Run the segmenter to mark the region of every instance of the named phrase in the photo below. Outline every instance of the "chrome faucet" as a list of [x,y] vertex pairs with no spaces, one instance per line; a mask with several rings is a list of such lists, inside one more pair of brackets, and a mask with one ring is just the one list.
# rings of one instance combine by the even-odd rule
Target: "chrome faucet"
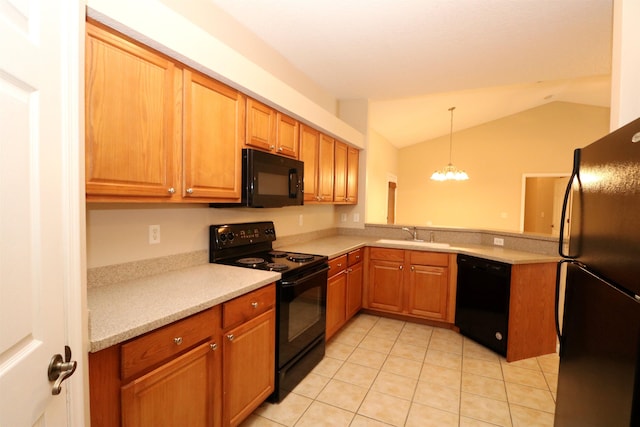
[[402,231],[406,231],[412,235],[413,239],[413,241],[425,241],[421,239],[418,239],[417,231],[417,227],[413,227],[413,229],[412,230],[407,227],[402,227]]

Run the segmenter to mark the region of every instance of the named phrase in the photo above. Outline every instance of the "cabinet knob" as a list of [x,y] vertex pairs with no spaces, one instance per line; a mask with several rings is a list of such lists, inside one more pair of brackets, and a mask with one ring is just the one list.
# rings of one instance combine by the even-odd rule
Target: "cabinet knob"
[[186,191],[187,194],[193,194],[193,189],[191,188],[187,188]]
[[228,333],[227,338],[229,341],[233,341],[235,337],[234,336],[233,334],[229,334]]
[[174,187],[169,187],[171,188],[167,188],[169,189],[167,190],[169,194],[174,194],[176,191]]
[[280,152],[284,151],[283,150],[283,147],[279,147],[278,150]]
[[175,337],[174,339],[174,343],[177,345],[181,345],[183,341],[182,337]]
[[217,343],[210,343],[210,349],[214,351],[217,350],[218,346]]
[[275,149],[275,146],[274,145],[270,145],[269,149],[271,150]]
[[251,305],[254,309],[259,307],[257,306],[259,305],[258,302],[252,302]]
[[413,266],[411,266],[410,270],[413,271],[415,271],[415,267]]
[[337,266],[338,267],[342,267],[342,263],[338,263]]
[[399,268],[401,270],[403,270],[403,265],[400,265]]
[[354,270],[350,268],[346,269],[347,274],[348,273],[350,273]]

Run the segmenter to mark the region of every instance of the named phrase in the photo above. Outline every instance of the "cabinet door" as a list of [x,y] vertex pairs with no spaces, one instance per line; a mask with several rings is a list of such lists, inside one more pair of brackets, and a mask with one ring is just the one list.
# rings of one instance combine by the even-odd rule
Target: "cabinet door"
[[320,139],[319,152],[318,156],[319,162],[318,171],[319,175],[318,186],[318,194],[322,203],[332,203],[334,199],[333,196],[334,174],[334,139],[322,134],[321,134]]
[[347,179],[346,200],[348,204],[357,204],[358,188],[359,159],[359,150],[352,147],[348,147],[347,158]]
[[329,278],[327,282],[327,296],[326,327],[326,340],[330,339],[346,322],[346,299],[347,277],[346,270],[343,270]]
[[382,260],[371,260],[369,266],[369,277],[368,308],[394,312],[401,312],[403,307],[403,262]]
[[273,308],[235,328],[228,330],[223,338],[223,426],[237,426],[259,406],[274,390],[275,363],[275,311]]
[[448,273],[447,268],[434,266],[412,265],[410,267],[408,285],[409,294],[408,303],[408,312],[414,315],[437,320],[445,320],[447,315],[448,293]]
[[299,155],[299,122],[296,120],[279,112],[277,114],[277,130],[276,149],[277,153],[286,156],[293,158],[298,159]]
[[191,70],[184,70],[184,126],[183,165],[184,175],[183,198],[208,199],[218,201],[239,202],[241,198],[241,150],[244,139],[246,98],[242,94],[208,77]]
[[347,200],[347,159],[348,149],[346,144],[337,141],[335,142],[334,165],[334,202],[339,203],[345,203]]
[[109,196],[145,197],[170,198],[176,190],[177,180],[176,165],[179,160],[180,149],[181,73],[172,61],[121,36],[87,22],[85,77],[85,152],[86,188],[88,200],[95,200]]
[[247,109],[246,126],[247,130],[246,139],[246,146],[252,147],[271,152],[275,151],[276,147],[276,111],[273,109],[250,98],[247,101]]
[[362,294],[363,272],[363,262],[359,262],[349,267],[347,276],[346,303],[346,320],[348,320],[356,314],[362,308]]
[[171,427],[180,425],[198,427],[210,427],[215,425],[214,400],[214,389],[215,359],[220,351],[212,349],[212,342],[207,342],[168,363],[122,387],[121,397],[122,401],[122,427],[135,427],[162,426]]
[[319,160],[318,160],[320,140],[320,132],[303,124],[300,127],[300,158],[304,163],[304,202],[316,202],[318,197],[318,172]]

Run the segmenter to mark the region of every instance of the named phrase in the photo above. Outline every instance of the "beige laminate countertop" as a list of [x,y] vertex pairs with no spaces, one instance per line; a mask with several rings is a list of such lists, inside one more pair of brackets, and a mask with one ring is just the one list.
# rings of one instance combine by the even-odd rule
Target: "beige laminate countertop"
[[[216,264],[206,264],[115,284],[88,288],[89,328],[90,352],[95,352],[135,337],[224,302],[280,279],[281,275],[277,273]],[[277,247],[278,250],[324,255],[333,258],[365,246],[371,246],[465,254],[512,264],[523,264],[557,262],[557,257],[480,245],[453,245],[447,248],[419,248],[409,243],[377,243],[378,238],[354,236],[334,236],[303,243]]]
[[90,352],[95,352],[163,326],[224,302],[280,279],[281,275],[277,273],[215,264],[206,264],[115,284],[88,288],[89,330]]
[[392,243],[378,243],[379,238],[375,237],[343,236],[334,236],[299,244],[288,245],[277,249],[279,250],[319,254],[333,258],[361,247],[369,246],[439,252],[464,254],[511,264],[524,264],[558,262],[558,257],[514,250],[496,246],[491,246],[467,244],[454,244],[446,248],[422,248],[402,240]]

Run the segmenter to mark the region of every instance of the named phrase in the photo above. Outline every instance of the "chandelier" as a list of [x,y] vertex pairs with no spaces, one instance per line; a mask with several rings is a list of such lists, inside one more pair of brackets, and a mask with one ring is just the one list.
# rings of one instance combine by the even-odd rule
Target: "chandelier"
[[451,160],[452,146],[453,124],[453,112],[456,107],[452,107],[447,110],[451,112],[451,122],[449,144],[449,162],[447,166],[440,170],[435,171],[431,176],[431,180],[439,181],[456,180],[456,181],[467,180],[470,178],[465,171],[458,169],[453,165]]

